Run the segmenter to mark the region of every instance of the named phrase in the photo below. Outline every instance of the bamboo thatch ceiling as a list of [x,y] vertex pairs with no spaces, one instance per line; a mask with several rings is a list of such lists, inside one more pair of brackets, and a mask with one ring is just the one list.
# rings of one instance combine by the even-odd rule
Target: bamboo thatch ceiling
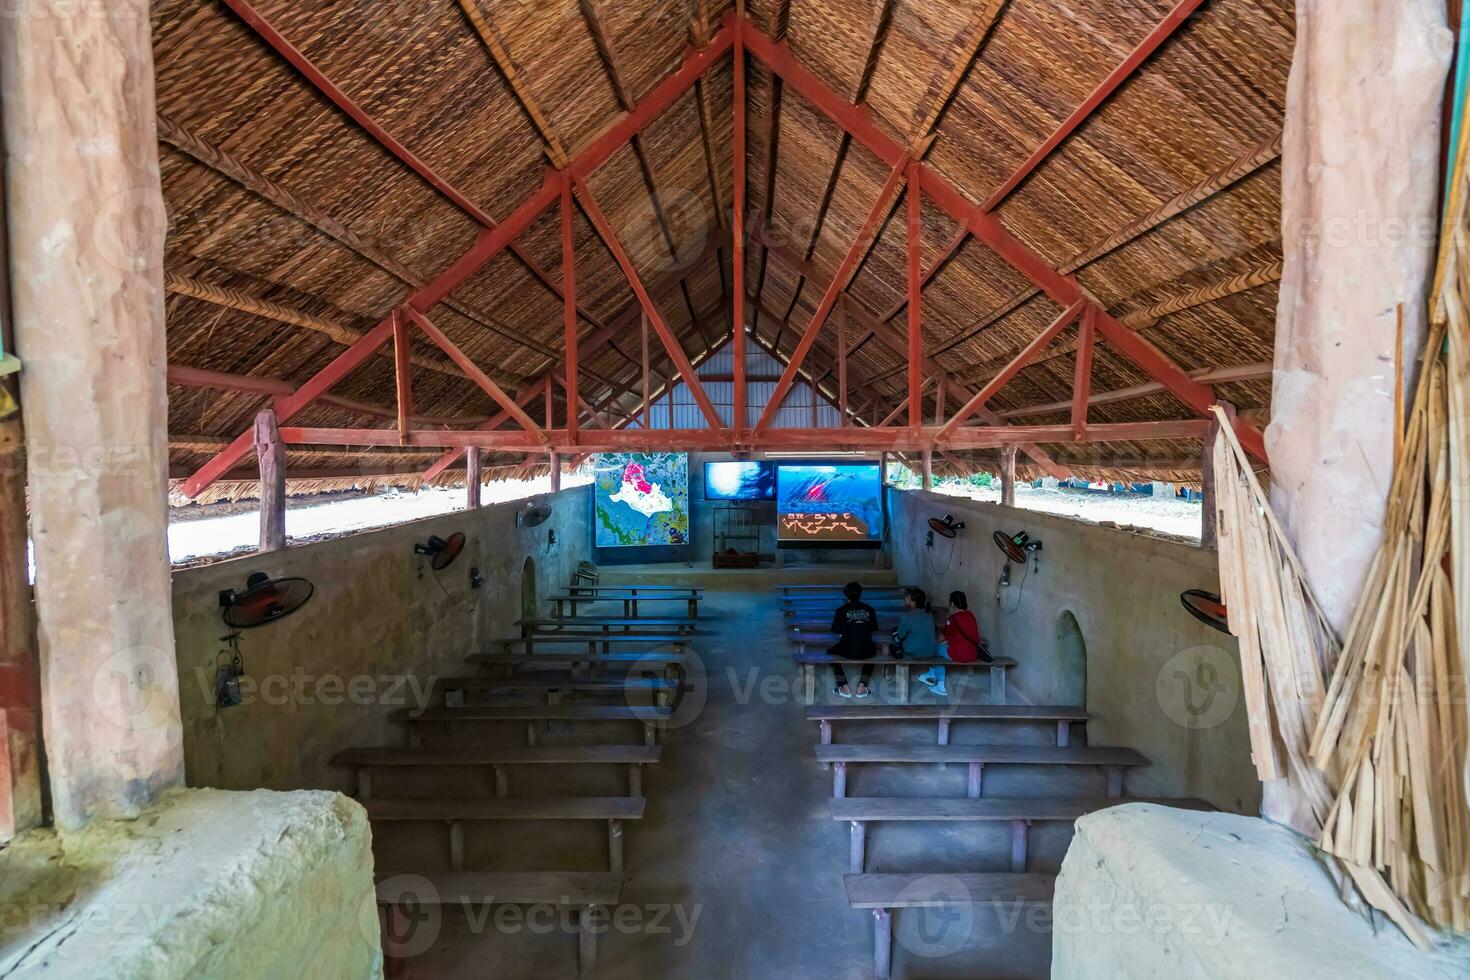
[[[167,258],[170,364],[301,384],[475,242],[483,216],[500,221],[541,185],[545,172],[586,147],[715,34],[734,5],[724,0],[261,0],[251,5],[369,117],[449,187],[436,189],[327,98],[222,0],[158,0],[152,5],[163,183],[171,221]],[[902,144],[934,134],[922,160],[974,202],[988,202],[1006,229],[1189,372],[1269,362],[1281,261],[1279,148],[1295,16],[1289,0],[1207,0],[1016,187],[1009,179],[1179,5],[1171,0],[749,0],[748,18],[844,100],[865,104],[880,131]],[[730,335],[733,72],[729,55],[588,181],[689,357],[696,362]],[[890,168],[754,59],[749,59],[747,182],[752,235],[745,266],[754,339],[783,358],[790,354],[878,196]],[[937,207],[925,202],[923,269],[940,264],[923,294],[924,349],[947,373],[950,412],[1056,318],[1061,309]],[[538,381],[563,355],[560,218],[554,207],[432,313],[434,322],[497,382],[513,391]],[[616,423],[640,401],[639,308],[625,278],[586,214],[574,219],[583,334],[611,327],[612,342],[582,352],[582,398]],[[248,427],[268,395],[172,385],[170,418],[175,468],[191,470]],[[894,201],[846,293],[851,336],[876,319],[904,330],[906,233],[901,196]],[[1077,331],[1071,326],[988,403],[1010,423],[1065,423],[1068,410],[1017,411],[1070,400]],[[415,411],[432,420],[484,421],[498,407],[421,335],[415,350]],[[307,408],[296,424],[333,427],[388,425],[360,407],[394,405],[393,359],[378,355],[331,390],[339,401]],[[876,424],[908,395],[903,359],[889,344],[868,338],[850,357],[851,402],[864,423]],[[1071,464],[1176,472],[1198,443],[1156,442],[1044,447]],[[292,450],[292,467],[419,473],[438,452],[378,450],[369,455]],[[1093,405],[1093,423],[1175,419],[1191,415],[1172,395],[1158,393]],[[1152,380],[1106,344],[1097,345],[1090,390],[1100,396]],[[1216,386],[1240,410],[1269,417],[1270,381],[1257,377]],[[833,364],[832,324],[806,363],[822,376]],[[985,466],[994,452],[950,455]],[[654,373],[673,373],[655,343]]]

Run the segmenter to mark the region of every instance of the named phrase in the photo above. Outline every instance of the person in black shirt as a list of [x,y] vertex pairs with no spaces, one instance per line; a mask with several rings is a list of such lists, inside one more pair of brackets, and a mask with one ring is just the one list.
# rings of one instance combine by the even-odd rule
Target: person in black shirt
[[[845,660],[869,661],[877,654],[872,634],[877,630],[878,619],[876,611],[869,605],[861,601],[863,589],[859,582],[850,582],[842,589],[847,601],[835,611],[832,624],[832,632],[838,635],[838,641],[828,652]],[[844,666],[834,665],[834,692],[844,698],[853,698],[853,690],[849,687]],[[861,699],[870,696],[868,684],[872,671],[872,665],[864,662],[855,688],[856,696]]]

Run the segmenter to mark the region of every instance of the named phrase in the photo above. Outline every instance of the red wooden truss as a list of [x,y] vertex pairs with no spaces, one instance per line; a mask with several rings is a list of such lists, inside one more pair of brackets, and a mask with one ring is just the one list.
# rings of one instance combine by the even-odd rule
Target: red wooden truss
[[[928,141],[922,135],[906,147],[880,130],[867,109],[834,93],[796,59],[787,45],[766,36],[744,15],[731,10],[707,45],[687,51],[680,66],[582,151],[547,172],[541,186],[501,221],[491,217],[385,130],[245,0],[224,0],[244,22],[376,141],[482,226],[474,244],[430,283],[409,293],[376,325],[303,385],[272,387],[281,440],[291,445],[436,447],[447,452],[422,475],[431,480],[457,461],[467,449],[574,456],[601,451],[652,450],[754,451],[784,449],[914,452],[1019,447],[1050,472],[1057,466],[1036,444],[1204,438],[1216,395],[1211,383],[1192,376],[1089,298],[1071,275],[1064,275],[1008,232],[993,210],[1031,175],[1196,9],[1202,0],[1183,0],[985,203],[977,204],[922,160]],[[733,427],[724,427],[691,362],[590,190],[588,178],[734,51],[733,342],[735,406]],[[754,426],[747,427],[745,363],[746,53],[891,168],[889,176],[786,364],[774,392]],[[944,390],[945,379],[922,347],[922,291],[970,235],[977,238],[1064,311],[980,391],[948,389],[962,403],[952,416],[925,426],[921,408],[926,374]],[[646,328],[651,328],[709,425],[704,429],[583,429],[582,414],[594,422],[624,391],[616,391],[598,406],[587,405],[579,393],[579,358],[615,340],[617,325],[603,326],[578,307],[573,229],[576,202],[620,266],[638,302]],[[508,249],[564,303],[564,359],[513,396],[503,390],[429,318],[435,307],[489,262]],[[986,402],[1073,322],[1079,323],[1076,368],[1069,423],[1045,426],[1011,426],[985,408]],[[495,402],[501,411],[475,428],[428,429],[414,412],[409,344],[412,331],[420,331]],[[1106,342],[1197,415],[1188,420],[1107,425],[1087,423],[1093,352],[1097,342]],[[842,298],[862,258],[901,194],[907,197],[907,287],[904,301],[883,316],[857,320],[858,338],[848,345],[850,307]],[[390,428],[305,429],[286,424],[313,402],[347,403],[328,391],[393,341],[397,400]],[[844,424],[840,428],[772,430],[776,413],[833,313],[838,313],[837,366]],[[848,354],[875,335],[905,358],[907,399],[877,427],[847,425]],[[516,239],[548,209],[560,204],[564,271],[558,283],[515,245]],[[962,230],[927,271],[920,261],[921,204],[925,199],[959,223]],[[244,432],[184,481],[183,492],[192,498],[226,475],[254,448],[253,431]],[[538,426],[526,409],[561,383],[569,406],[565,428]],[[1247,451],[1265,461],[1261,432],[1237,419],[1236,430]],[[907,308],[906,333],[889,323]],[[643,391],[646,421],[648,384],[645,340]],[[594,324],[588,336],[578,336],[580,320]],[[907,426],[889,425],[905,413]],[[985,424],[965,426],[977,414]]]

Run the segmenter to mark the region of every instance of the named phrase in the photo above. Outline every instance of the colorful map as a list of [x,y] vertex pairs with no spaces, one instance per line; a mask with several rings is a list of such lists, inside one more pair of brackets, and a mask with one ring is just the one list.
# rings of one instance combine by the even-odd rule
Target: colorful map
[[682,545],[688,542],[689,524],[688,461],[686,453],[612,453],[597,455],[595,463],[596,479],[594,497],[597,546],[601,548]]

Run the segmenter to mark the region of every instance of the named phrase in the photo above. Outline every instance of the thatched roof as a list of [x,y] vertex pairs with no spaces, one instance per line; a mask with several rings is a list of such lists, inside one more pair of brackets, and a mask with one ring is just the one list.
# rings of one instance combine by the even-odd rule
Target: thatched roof
[[[167,259],[170,364],[300,385],[473,243],[482,225],[468,208],[500,221],[540,185],[548,165],[577,154],[678,67],[688,46],[705,44],[734,5],[724,0],[359,0],[257,0],[251,5],[375,122],[453,189],[459,204],[391,154],[219,0],[156,0],[153,11],[163,185],[171,220]],[[1003,226],[1189,372],[1270,362],[1281,259],[1279,146],[1294,19],[1288,0],[1207,1],[1019,185],[999,199],[995,192],[1172,10],[1167,0],[750,0],[748,17],[842,98],[866,104],[881,131],[903,144],[933,128],[925,162],[977,203],[992,198]],[[696,362],[730,334],[733,71],[729,56],[588,180],[689,357]],[[756,340],[785,358],[790,353],[883,185],[888,167],[752,58],[749,67],[748,195],[752,241],[745,264]],[[555,207],[433,312],[434,322],[500,385],[513,392],[540,379],[563,355],[559,215]],[[983,243],[966,237],[923,292],[925,350],[957,384],[975,391],[1061,312]],[[582,332],[614,327],[613,342],[582,354],[582,397],[617,424],[638,406],[638,305],[613,257],[582,213],[575,226]],[[170,424],[174,470],[190,472],[248,427],[270,394],[171,385]],[[1070,399],[1077,328],[1070,327],[988,403],[1012,424],[1065,423],[1067,409],[1024,410]],[[421,335],[415,349],[415,410],[427,424],[484,422],[498,407]],[[895,202],[847,292],[850,315],[883,320],[905,299],[905,231],[901,199]],[[383,426],[396,397],[391,350],[373,358],[292,423],[326,427]],[[1198,442],[1045,446],[1071,466],[1197,480]],[[410,483],[441,454],[430,450],[291,448],[290,467],[332,480],[342,471]],[[855,410],[874,425],[907,395],[901,359],[889,345],[870,338],[850,358]],[[1167,393],[1094,404],[1093,423],[1177,419],[1192,414]],[[1143,385],[1152,379],[1102,343],[1091,370],[1095,396]],[[954,245],[960,226],[936,207],[925,205],[923,264],[927,271]],[[1217,384],[1217,392],[1241,409],[1269,418],[1270,379]],[[995,451],[950,454],[950,465],[994,466]],[[498,456],[488,467],[521,466],[521,457]],[[826,337],[808,363],[831,360]],[[656,345],[655,373],[673,373]]]

